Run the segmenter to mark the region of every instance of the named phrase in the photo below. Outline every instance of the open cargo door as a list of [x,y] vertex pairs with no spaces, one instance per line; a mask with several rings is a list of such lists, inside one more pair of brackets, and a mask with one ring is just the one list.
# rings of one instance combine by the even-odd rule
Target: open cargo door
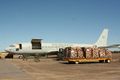
[[33,39],[31,40],[32,48],[33,49],[42,49],[42,42],[41,44],[42,39]]

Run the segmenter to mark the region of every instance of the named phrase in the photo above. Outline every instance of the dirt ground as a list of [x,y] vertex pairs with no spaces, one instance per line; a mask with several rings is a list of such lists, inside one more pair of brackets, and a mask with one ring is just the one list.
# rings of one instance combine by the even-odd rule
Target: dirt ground
[[110,63],[91,63],[75,64],[68,64],[65,62],[61,61],[57,61],[53,58],[45,59],[41,59],[41,61],[39,62],[35,62],[32,60],[31,59],[27,61],[22,61],[24,60],[18,59],[8,60],[10,63],[16,66],[21,70],[28,74],[31,79],[38,80],[120,80],[120,53],[118,54],[113,54],[113,61]]

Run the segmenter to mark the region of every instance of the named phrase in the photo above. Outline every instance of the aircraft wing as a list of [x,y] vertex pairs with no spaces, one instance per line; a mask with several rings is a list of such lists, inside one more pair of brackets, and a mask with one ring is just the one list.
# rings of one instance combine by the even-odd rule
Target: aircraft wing
[[104,48],[120,48],[120,44],[112,44],[114,45],[104,46]]

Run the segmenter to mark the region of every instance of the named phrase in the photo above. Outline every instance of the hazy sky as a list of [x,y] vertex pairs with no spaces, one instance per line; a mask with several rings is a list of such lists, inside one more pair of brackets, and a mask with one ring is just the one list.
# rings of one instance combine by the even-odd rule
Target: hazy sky
[[2,50],[11,44],[19,42],[24,42],[31,41],[32,38],[41,38],[46,42],[66,42],[71,43],[69,42],[84,43],[95,43],[98,38],[100,34],[104,28],[108,28],[109,29],[109,33],[108,44],[120,43],[120,0],[0,0],[0,50]]

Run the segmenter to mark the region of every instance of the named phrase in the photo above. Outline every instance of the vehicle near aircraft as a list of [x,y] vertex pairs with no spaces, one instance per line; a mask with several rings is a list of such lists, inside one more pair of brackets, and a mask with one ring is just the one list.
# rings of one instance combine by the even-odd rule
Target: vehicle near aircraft
[[62,55],[61,59],[63,59],[63,60],[68,62],[69,63],[76,63],[76,64],[84,62],[101,62],[102,63],[103,62],[110,63],[112,59],[112,55],[111,51],[105,48],[90,47],[65,47],[67,48],[63,49],[61,53],[62,53]]
[[72,47],[76,46],[83,47],[95,47],[93,46],[98,47],[103,47],[107,46],[108,31],[108,29],[104,29],[99,38],[97,42],[93,44],[84,44],[70,43],[48,43],[42,42],[42,39],[32,39],[31,42],[27,43],[23,43],[13,44],[9,46],[9,47],[5,49],[6,52],[14,54],[19,54],[24,56],[25,57],[30,56],[28,55],[32,55],[36,57],[37,58],[38,58],[42,55],[45,54],[54,53],[54,52],[58,53],[60,48]]

